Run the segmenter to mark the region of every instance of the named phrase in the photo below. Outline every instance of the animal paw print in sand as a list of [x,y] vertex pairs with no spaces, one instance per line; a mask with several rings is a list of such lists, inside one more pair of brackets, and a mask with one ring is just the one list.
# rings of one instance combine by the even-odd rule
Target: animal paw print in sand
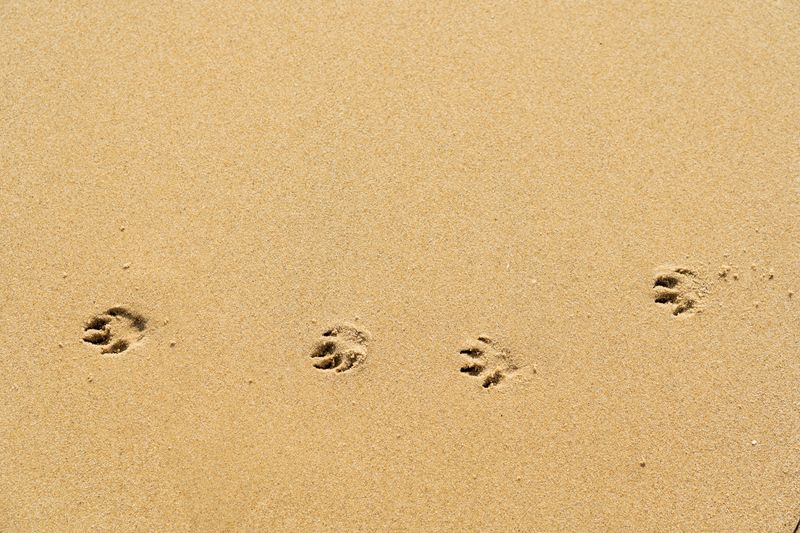
[[101,346],[101,354],[118,354],[124,352],[143,337],[147,321],[142,315],[123,307],[114,307],[103,313],[95,316],[88,321],[84,328],[83,341],[90,344]]
[[468,358],[459,371],[471,376],[482,378],[482,384],[483,388],[489,388],[498,384],[505,379],[513,372],[518,369],[517,365],[513,362],[510,353],[491,339],[485,336],[480,336],[474,341],[470,342],[468,346],[460,350],[460,354]]
[[659,270],[656,274],[653,286],[655,303],[671,306],[673,315],[678,316],[685,313],[692,313],[697,311],[701,300],[706,294],[706,290],[701,280],[694,271],[684,268],[665,267]]
[[368,333],[353,326],[344,324],[336,326],[323,333],[321,339],[316,345],[310,356],[314,359],[313,366],[321,370],[329,370],[339,373],[348,371],[358,366],[364,362],[367,356],[367,348],[370,338]]

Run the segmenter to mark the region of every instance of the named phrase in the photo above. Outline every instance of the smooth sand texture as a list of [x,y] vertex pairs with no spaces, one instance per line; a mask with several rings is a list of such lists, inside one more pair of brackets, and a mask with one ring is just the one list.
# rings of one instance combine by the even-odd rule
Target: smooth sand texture
[[[460,2],[212,4],[4,2],[0,12],[0,526],[5,531],[711,531],[792,533],[800,511],[800,3],[767,1],[524,4]],[[338,373],[332,358],[318,369],[312,356],[329,327],[350,327],[331,350],[356,354],[354,367]],[[125,313],[104,324],[91,320],[117,306],[147,319],[142,337]],[[102,354],[104,336],[130,343],[121,352]],[[484,379],[500,367],[505,378],[484,389]]]

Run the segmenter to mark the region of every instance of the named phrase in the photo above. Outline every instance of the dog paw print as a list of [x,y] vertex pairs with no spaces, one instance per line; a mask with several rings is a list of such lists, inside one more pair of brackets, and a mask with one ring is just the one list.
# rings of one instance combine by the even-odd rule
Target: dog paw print
[[317,369],[339,373],[348,371],[360,365],[367,359],[367,348],[370,338],[368,333],[353,326],[345,324],[336,326],[324,332],[312,352],[313,366]]
[[706,290],[698,275],[694,271],[684,268],[663,268],[656,273],[653,286],[654,296],[654,303],[670,306],[675,317],[685,313],[692,313],[698,310],[701,299],[705,296]]
[[483,388],[489,388],[495,386],[505,379],[518,368],[514,363],[509,352],[487,336],[480,336],[459,352],[467,358],[459,371],[470,376],[481,378]]
[[140,314],[123,307],[113,307],[102,313],[91,318],[84,327],[83,341],[101,347],[101,354],[118,354],[124,352],[143,337],[148,321]]

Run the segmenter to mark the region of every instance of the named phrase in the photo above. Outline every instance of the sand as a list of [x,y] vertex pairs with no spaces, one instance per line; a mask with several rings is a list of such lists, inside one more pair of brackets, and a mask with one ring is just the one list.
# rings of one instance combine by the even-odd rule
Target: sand
[[6,2],[0,11],[0,527],[6,531],[678,531],[791,533],[800,518],[800,11],[795,1],[516,4],[499,2],[295,3]]

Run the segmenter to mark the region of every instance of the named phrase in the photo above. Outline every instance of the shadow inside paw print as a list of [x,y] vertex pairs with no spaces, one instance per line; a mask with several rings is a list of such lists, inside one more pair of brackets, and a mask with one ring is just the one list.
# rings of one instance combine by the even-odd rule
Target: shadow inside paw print
[[101,346],[101,354],[118,354],[125,351],[143,337],[148,321],[140,314],[123,307],[113,307],[102,313],[91,318],[84,327],[83,341],[90,344]]
[[367,358],[367,348],[370,338],[368,333],[353,326],[345,324],[334,327],[324,332],[321,339],[317,343],[311,354],[311,358],[314,359],[313,366],[321,370],[329,370],[339,373],[348,371],[362,364]]
[[674,268],[666,267],[661,269],[656,273],[653,286],[655,303],[672,306],[672,314],[676,316],[686,313],[692,313],[698,310],[700,302],[706,291],[698,275],[691,270],[684,268]]
[[482,378],[482,386],[487,389],[496,385],[505,379],[519,367],[512,361],[510,353],[491,339],[485,336],[480,336],[474,341],[470,342],[468,346],[460,350],[460,354],[468,358],[461,368],[461,372],[470,376]]

